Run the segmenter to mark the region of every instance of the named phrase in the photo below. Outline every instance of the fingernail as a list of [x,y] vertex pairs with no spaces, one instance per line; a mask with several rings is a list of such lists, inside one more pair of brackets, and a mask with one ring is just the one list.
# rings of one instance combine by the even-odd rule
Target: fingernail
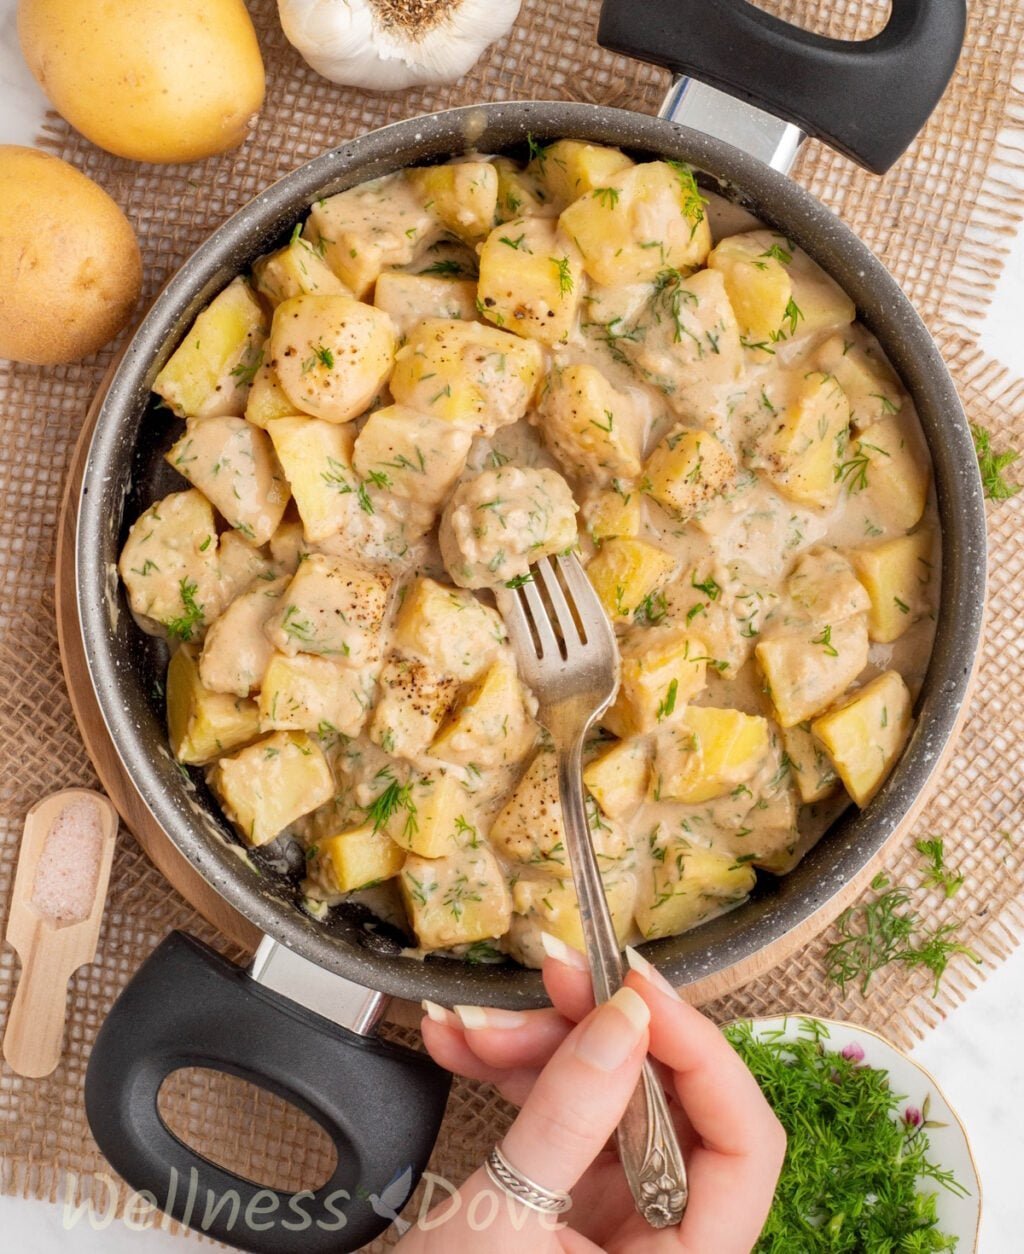
[[633,947],[627,946],[625,950],[625,957],[630,968],[660,991],[677,1000],[682,1000],[677,991],[662,974]]
[[452,1027],[457,1027],[461,1026],[457,1016],[442,1006],[425,998],[421,1003],[422,1008],[433,1022]]
[[507,1030],[521,1028],[525,1022],[522,1016],[515,1012],[494,1008],[469,1005],[455,1005],[454,1010],[462,1026],[468,1030],[478,1030],[487,1028]]
[[542,946],[547,956],[571,968],[585,972],[589,969],[585,956],[577,950],[568,945],[559,938],[543,930],[540,935]]
[[631,989],[624,987],[617,991],[609,1001],[600,1007],[578,1039],[575,1048],[576,1056],[596,1069],[607,1072],[614,1071],[629,1058],[646,1030],[650,1016],[647,1005],[640,996]]

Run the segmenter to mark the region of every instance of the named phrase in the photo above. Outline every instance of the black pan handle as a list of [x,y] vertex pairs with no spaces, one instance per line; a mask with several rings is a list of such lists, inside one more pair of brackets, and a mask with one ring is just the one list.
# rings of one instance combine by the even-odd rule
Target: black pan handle
[[858,42],[826,38],[781,20],[742,0],[604,0],[597,41],[608,49],[688,75],[791,122],[876,173],[882,174],[898,159],[924,125],[942,95],[955,68],[963,44],[967,0],[893,0],[889,24],[874,37]]
[[[258,1254],[346,1254],[373,1240],[393,1221],[424,1170],[443,1116],[451,1077],[423,1054],[350,1032],[255,983],[241,970],[192,937],[176,931],[161,943],[123,991],[100,1030],[90,1056],[85,1083],[86,1113],[96,1142],[115,1170],[138,1192],[148,1191],[176,1219],[229,1245]],[[318,1190],[289,1194],[259,1187],[213,1164],[188,1147],[167,1128],[156,1106],[161,1083],[173,1072],[192,1065],[234,1074],[282,1097],[315,1119],[334,1141],[339,1161],[333,1177]]]

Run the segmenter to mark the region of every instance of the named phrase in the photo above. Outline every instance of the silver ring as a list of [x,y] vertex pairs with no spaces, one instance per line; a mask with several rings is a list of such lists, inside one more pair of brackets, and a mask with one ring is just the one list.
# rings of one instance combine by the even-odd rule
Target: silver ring
[[499,1147],[494,1146],[483,1164],[490,1179],[498,1188],[530,1209],[547,1214],[562,1214],[572,1206],[572,1198],[568,1193],[546,1189],[513,1167],[504,1156]]

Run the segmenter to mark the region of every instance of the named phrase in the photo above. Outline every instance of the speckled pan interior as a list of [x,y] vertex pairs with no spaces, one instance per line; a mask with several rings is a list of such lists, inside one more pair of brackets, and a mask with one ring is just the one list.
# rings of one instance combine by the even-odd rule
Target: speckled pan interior
[[129,523],[153,500],[183,485],[161,458],[179,424],[151,404],[150,384],[199,311],[231,278],[284,239],[313,200],[408,165],[444,159],[467,150],[524,152],[527,133],[542,141],[566,136],[621,146],[633,155],[668,157],[693,163],[709,186],[740,202],[805,248],[851,295],[865,324],[878,337],[915,401],[933,461],[943,539],[943,590],[933,656],[918,706],[916,730],[895,772],[865,812],[848,811],[792,873],[780,880],[764,875],[749,903],[685,935],[648,944],[646,953],[676,985],[692,982],[748,959],[798,926],[868,864],[928,783],[957,720],[979,643],[983,610],[985,555],[985,512],[969,430],[949,374],[917,313],[880,262],[838,219],[792,181],[721,142],[659,119],[606,108],[561,102],[513,102],[458,109],[410,120],[369,133],[308,163],[269,188],[215,232],[168,283],[139,327],[106,391],[88,459],[79,511],[77,561],[79,609],[90,675],[114,744],[155,818],[190,862],[234,907],[265,932],[324,966],[364,984],[405,998],[524,1007],[545,1002],[539,975],[517,967],[403,958],[396,944],[357,911],[317,924],[299,908],[290,881],[265,863],[255,869],[242,853],[195,770],[187,780],[169,757],[159,686],[167,653],[133,624],[113,569]]

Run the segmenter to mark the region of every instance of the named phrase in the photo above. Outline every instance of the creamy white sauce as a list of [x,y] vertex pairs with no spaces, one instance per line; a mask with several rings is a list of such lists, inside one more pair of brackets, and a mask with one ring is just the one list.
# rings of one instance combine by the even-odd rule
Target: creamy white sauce
[[[266,579],[286,567],[299,586],[337,559],[379,574],[342,608],[329,588],[284,597],[264,631],[277,650],[327,655],[339,666],[379,668],[410,657],[439,670],[419,692],[408,671],[415,715],[401,725],[401,758],[388,722],[400,718],[405,692],[394,680],[386,717],[372,715],[354,738],[314,726],[338,786],[336,800],[290,828],[312,852],[306,904],[315,918],[345,899],[367,904],[390,923],[405,919],[395,881],[354,892],[337,890],[316,849],[325,836],[365,825],[386,788],[439,779],[458,785],[461,852],[482,847],[543,741],[530,693],[514,697],[502,722],[466,714],[486,676],[515,664],[492,609],[482,613],[465,645],[447,638],[458,629],[458,616],[410,645],[402,606],[425,578],[477,588],[475,606],[491,606],[489,588],[525,573],[540,552],[564,550],[576,538],[570,491],[581,506],[579,546],[585,558],[603,550],[584,524],[603,497],[634,513],[629,535],[671,555],[676,571],[647,598],[647,610],[616,625],[632,657],[672,628],[689,633],[707,655],[707,678],[688,703],[769,720],[764,747],[730,786],[694,804],[664,798],[661,767],[686,770],[686,700],[666,690],[654,729],[636,738],[651,772],[642,797],[613,818],[587,799],[594,837],[623,939],[641,939],[642,900],[679,845],[784,872],[812,845],[850,802],[844,791],[802,806],[754,647],[802,622],[822,633],[822,649],[864,610],[862,604],[840,609],[833,623],[806,616],[786,581],[802,554],[871,546],[905,534],[908,525],[886,490],[868,475],[873,423],[883,421],[921,467],[929,460],[916,415],[866,330],[829,310],[834,286],[782,236],[753,256],[755,269],[784,264],[807,309],[787,310],[788,331],[756,342],[740,331],[718,269],[690,277],[667,269],[652,283],[584,284],[569,334],[541,351],[548,380],[573,367],[595,367],[623,405],[622,440],[608,464],[592,431],[577,461],[568,463],[562,440],[545,445],[545,391],[530,384],[536,358],[523,353],[509,366],[489,324],[486,344],[476,347],[469,277],[475,252],[444,233],[435,215],[397,174],[315,206],[304,234],[337,274],[369,302],[376,271],[401,275],[380,302],[408,345],[399,348],[401,405],[457,422],[459,396],[431,381],[453,361],[473,445],[452,444],[448,494],[417,490],[406,453],[400,495],[383,470],[365,480],[349,465],[335,481],[345,500],[335,535],[305,544],[287,515],[270,543],[280,566],[249,549]],[[149,515],[133,530],[120,566],[142,628],[160,633],[180,609],[179,582],[191,578],[213,611],[196,627],[196,639],[259,570],[227,579],[205,541],[203,514],[180,499],[175,506],[189,530],[152,530]],[[846,377],[855,426],[836,437],[834,499],[821,504],[795,499],[772,459],[778,429],[816,375],[831,379]],[[539,930],[563,923],[568,867],[557,848],[557,796],[528,793],[524,802],[544,808],[552,838],[536,857],[510,856],[517,843],[496,844],[508,934],[494,939],[524,962],[539,962]],[[647,479],[646,460],[674,432],[710,431],[736,467],[728,483],[689,516],[680,516]],[[940,579],[937,510],[931,489],[918,526],[934,532],[930,582],[921,596],[922,613],[894,643],[873,642],[857,682],[897,669],[916,697],[930,656]],[[282,509],[276,465],[265,435],[250,427],[250,457],[229,490],[261,537]],[[257,617],[249,613],[234,668],[221,630],[203,676],[240,694],[259,687],[250,659],[264,657]],[[214,427],[191,427],[176,453],[206,460],[182,469],[232,519],[218,468],[223,441],[206,445]],[[746,211],[712,194],[706,210],[715,241],[760,227]],[[687,926],[732,908],[745,896],[727,878],[722,891],[706,886]],[[862,361],[879,363],[879,393],[851,371]],[[612,747],[611,735],[594,734],[588,764]],[[421,335],[427,317],[457,319],[435,334]],[[659,230],[666,202],[662,193],[648,229]],[[365,414],[351,424],[358,459]],[[636,475],[612,474],[607,464],[639,466]],[[575,410],[562,407],[559,420],[571,428]],[[156,556],[169,573],[148,569]],[[480,726],[488,733],[473,757]]]

